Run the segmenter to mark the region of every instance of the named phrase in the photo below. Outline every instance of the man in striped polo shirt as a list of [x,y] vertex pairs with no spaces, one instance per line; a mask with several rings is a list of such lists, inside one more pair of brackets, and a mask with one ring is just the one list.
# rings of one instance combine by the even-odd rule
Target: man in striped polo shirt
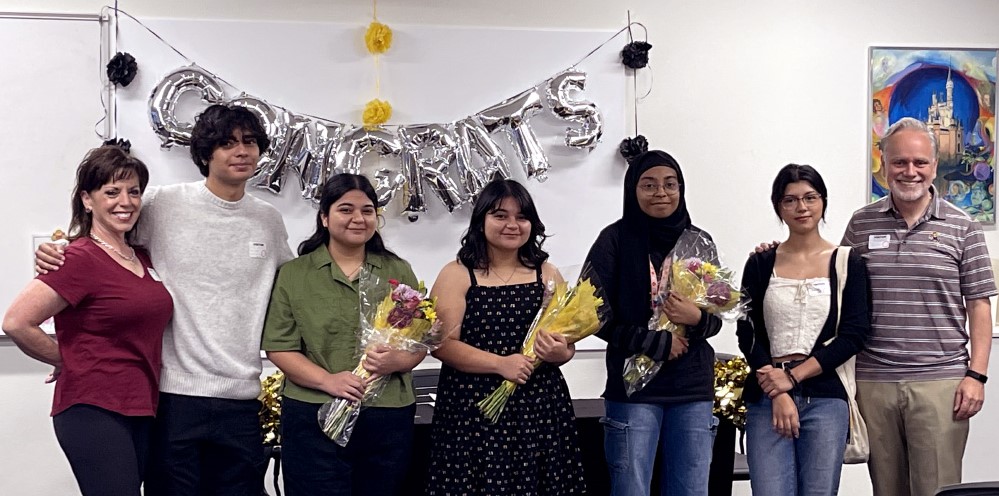
[[970,419],[982,408],[992,335],[990,297],[997,293],[986,243],[980,224],[958,208],[939,197],[932,184],[937,172],[937,138],[922,121],[905,117],[890,127],[880,144],[890,195],[854,212],[841,244],[852,246],[867,261],[872,297],[872,332],[865,351],[858,355],[856,366],[859,406],[870,432],[871,455],[869,465],[875,496],[932,496],[940,486],[960,482]]

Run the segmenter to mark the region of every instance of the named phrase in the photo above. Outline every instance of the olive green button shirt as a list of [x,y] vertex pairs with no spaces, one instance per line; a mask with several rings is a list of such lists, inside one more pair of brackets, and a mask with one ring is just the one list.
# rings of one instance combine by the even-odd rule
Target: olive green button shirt
[[[280,268],[271,296],[263,333],[262,349],[266,351],[300,351],[311,361],[331,373],[353,370],[358,363],[358,332],[360,324],[358,280],[350,281],[333,261],[325,245],[311,252],[286,263]],[[389,292],[389,278],[414,287],[418,285],[410,264],[403,260],[387,256],[368,253],[364,263],[366,268],[382,282],[376,295],[366,295],[373,302],[381,301]],[[372,401],[371,406],[386,407],[402,407],[415,402],[410,373],[395,373],[390,376],[384,390]],[[332,398],[324,392],[300,386],[288,380],[283,393],[289,398],[310,403],[324,403]]]

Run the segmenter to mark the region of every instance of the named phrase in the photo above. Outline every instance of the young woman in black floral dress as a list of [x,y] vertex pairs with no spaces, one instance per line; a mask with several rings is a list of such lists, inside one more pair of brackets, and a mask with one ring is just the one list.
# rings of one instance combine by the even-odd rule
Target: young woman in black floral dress
[[[541,305],[547,283],[562,279],[542,248],[546,235],[532,199],[523,185],[511,180],[499,180],[486,185],[476,203],[456,261],[444,266],[431,293],[438,298],[438,314],[445,324],[456,327],[446,344],[433,354],[443,362],[432,428],[432,452],[427,494],[432,496],[449,495],[577,495],[585,492],[573,412],[568,389],[558,366],[572,358],[576,350],[562,336],[541,332],[534,348],[542,364],[532,371],[531,360],[520,353],[524,338]],[[481,414],[477,405],[506,379],[519,384],[495,425]]]

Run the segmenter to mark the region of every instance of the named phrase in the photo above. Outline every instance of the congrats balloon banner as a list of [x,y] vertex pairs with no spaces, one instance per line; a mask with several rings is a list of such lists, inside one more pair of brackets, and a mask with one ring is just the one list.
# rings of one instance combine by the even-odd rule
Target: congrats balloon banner
[[494,178],[510,178],[510,162],[497,143],[497,134],[506,136],[527,176],[541,182],[547,179],[549,163],[530,120],[545,111],[574,125],[567,128],[564,143],[566,147],[590,149],[598,145],[603,129],[602,115],[596,104],[584,98],[586,73],[571,67],[539,85],[457,121],[445,123],[387,126],[369,128],[294,113],[259,98],[243,94],[226,96],[222,80],[194,64],[176,70],[165,76],[153,89],[148,102],[150,122],[164,149],[177,145],[189,147],[193,123],[178,120],[175,110],[183,94],[195,92],[204,104],[225,104],[245,107],[259,117],[272,145],[261,157],[251,184],[279,195],[290,172],[298,178],[304,200],[318,202],[323,183],[332,175],[343,172],[360,173],[363,158],[369,153],[398,158],[398,168],[379,168],[372,179],[382,207],[399,195],[409,220],[416,221],[420,213],[427,212],[426,199],[427,190],[450,212],[474,200],[486,183]]

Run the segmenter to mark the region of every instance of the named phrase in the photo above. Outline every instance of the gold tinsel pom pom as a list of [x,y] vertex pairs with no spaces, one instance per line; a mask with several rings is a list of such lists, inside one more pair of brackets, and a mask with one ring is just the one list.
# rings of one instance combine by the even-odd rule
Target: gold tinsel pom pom
[[261,381],[262,391],[259,399],[262,405],[259,414],[261,426],[264,434],[264,445],[280,445],[280,426],[281,404],[284,375],[282,372],[275,372]]
[[366,104],[362,116],[362,120],[364,127],[370,130],[386,122],[391,118],[392,112],[392,105],[387,101],[377,99],[373,99]]
[[369,26],[365,34],[365,43],[369,52],[373,54],[380,54],[385,52],[390,49],[392,42],[393,34],[390,27],[377,21],[372,21]]
[[742,396],[744,383],[751,369],[742,357],[736,357],[726,361],[715,361],[714,372],[715,397],[713,412],[720,417],[727,418],[739,429],[744,429],[746,421],[746,408]]

